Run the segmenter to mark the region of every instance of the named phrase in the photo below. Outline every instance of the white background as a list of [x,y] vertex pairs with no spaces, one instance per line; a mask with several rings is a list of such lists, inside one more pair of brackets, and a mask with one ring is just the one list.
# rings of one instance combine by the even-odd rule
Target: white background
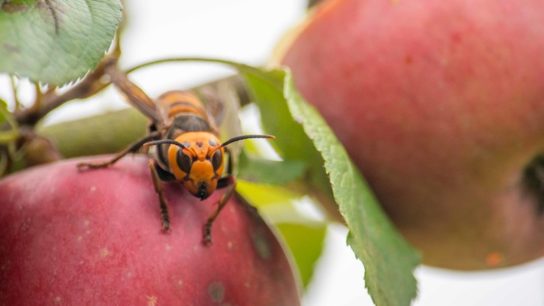
[[[151,59],[168,56],[204,56],[225,58],[258,65],[266,62],[276,44],[285,32],[296,24],[304,16],[306,0],[205,0],[137,1],[133,0],[128,3],[129,23],[123,40],[124,52],[123,65],[127,66]],[[515,305],[536,306],[544,305],[544,259],[523,266],[491,272],[461,273],[426,267],[417,268],[416,275],[419,281],[419,296],[414,305],[419,306],[452,305],[505,306]],[[334,306],[373,305],[364,288],[362,267],[345,244],[346,230],[339,226],[332,226],[327,235],[325,252],[318,264],[314,281],[310,286],[303,302],[303,306]],[[131,77],[153,97],[166,90],[191,86],[226,75],[230,70],[211,65],[184,64],[147,69]],[[119,108],[126,106],[118,94],[109,88],[98,100],[71,103],[47,118],[49,123]],[[6,78],[0,78],[0,96],[9,97]]]

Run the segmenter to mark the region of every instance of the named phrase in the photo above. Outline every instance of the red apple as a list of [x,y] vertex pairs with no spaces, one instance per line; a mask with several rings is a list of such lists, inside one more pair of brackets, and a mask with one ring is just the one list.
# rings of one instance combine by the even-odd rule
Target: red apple
[[311,15],[286,49],[282,62],[291,68],[297,85],[305,98],[316,106],[337,134],[364,175],[385,209],[404,235],[423,252],[424,262],[431,265],[460,269],[473,269],[518,264],[544,255],[544,227],[542,175],[534,175],[542,166],[528,165],[544,151],[544,0],[503,1],[492,0],[470,1],[335,0],[325,2]]
[[75,165],[83,159],[66,161],[35,168],[4,178],[0,184],[0,305],[209,305],[267,305],[299,305],[298,287],[290,263],[275,236],[259,216],[241,200],[233,197],[219,216],[212,229],[213,245],[205,246],[201,243],[203,225],[222,193],[220,189],[205,201],[201,201],[188,193],[178,184],[168,183],[165,194],[170,206],[172,230],[166,234],[161,232],[158,199],[153,187],[145,158],[133,158],[127,157],[108,169],[93,170],[78,172]]

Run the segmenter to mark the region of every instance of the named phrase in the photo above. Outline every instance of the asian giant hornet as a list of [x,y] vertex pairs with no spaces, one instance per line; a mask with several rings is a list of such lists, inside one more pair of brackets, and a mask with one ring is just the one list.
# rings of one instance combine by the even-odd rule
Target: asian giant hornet
[[[78,163],[78,169],[91,169],[102,168],[110,166],[129,153],[135,153],[143,147],[147,153],[149,146],[157,146],[149,161],[149,165],[155,190],[159,199],[162,229],[165,233],[170,227],[170,220],[167,203],[163,194],[163,187],[161,181],[179,181],[192,194],[202,200],[207,199],[217,188],[228,188],[218,203],[216,210],[209,217],[204,225],[203,236],[203,241],[205,245],[211,242],[211,226],[233,193],[235,181],[232,176],[232,158],[227,146],[234,142],[251,138],[275,138],[270,135],[245,135],[234,137],[222,143],[220,142],[217,129],[214,122],[197,95],[188,91],[172,91],[164,93],[155,101],[151,98],[114,65],[109,65],[106,72],[113,84],[125,95],[129,102],[149,118],[151,122],[149,126],[147,135],[117,154],[110,160],[100,163]],[[225,166],[225,155],[229,156]]]

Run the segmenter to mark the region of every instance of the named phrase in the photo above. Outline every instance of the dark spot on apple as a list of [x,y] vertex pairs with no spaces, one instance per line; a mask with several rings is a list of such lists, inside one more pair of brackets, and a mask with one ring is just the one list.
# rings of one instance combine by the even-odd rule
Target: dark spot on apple
[[210,283],[208,286],[208,293],[211,298],[213,302],[222,302],[224,298],[225,290],[224,286],[222,282],[217,281]]
[[253,232],[252,235],[252,244],[257,253],[261,258],[266,260],[267,259],[271,257],[271,247],[268,238],[264,232],[260,230]]
[[410,55],[406,55],[404,59],[405,64],[407,65],[411,65],[413,62],[413,57]]
[[523,179],[523,185],[529,196],[533,197],[536,201],[536,210],[540,216],[544,215],[544,155],[538,155],[532,160],[524,170]]

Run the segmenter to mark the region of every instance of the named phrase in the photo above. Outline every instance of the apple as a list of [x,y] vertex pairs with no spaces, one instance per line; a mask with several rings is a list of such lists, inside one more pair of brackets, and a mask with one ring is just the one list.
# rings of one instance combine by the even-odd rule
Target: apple
[[172,183],[166,185],[165,195],[169,203],[172,229],[169,233],[162,233],[158,202],[145,157],[126,157],[110,168],[79,172],[76,167],[77,162],[104,160],[106,156],[63,161],[30,169],[5,178],[0,183],[0,305],[220,305],[299,305],[299,287],[287,256],[272,231],[253,208],[239,198],[232,197],[214,224],[212,231],[212,244],[206,247],[202,242],[203,225],[224,191],[218,190],[207,200],[201,201],[184,190],[180,184]]
[[544,255],[544,163],[541,155],[544,151],[544,0],[500,1],[495,0],[467,1],[332,0],[323,2],[293,36],[281,56],[281,62],[291,68],[297,86],[305,98],[318,109],[343,143],[356,164],[361,170],[385,210],[408,240],[422,251],[424,262],[430,265],[458,269],[480,269],[513,265],[529,261]]

